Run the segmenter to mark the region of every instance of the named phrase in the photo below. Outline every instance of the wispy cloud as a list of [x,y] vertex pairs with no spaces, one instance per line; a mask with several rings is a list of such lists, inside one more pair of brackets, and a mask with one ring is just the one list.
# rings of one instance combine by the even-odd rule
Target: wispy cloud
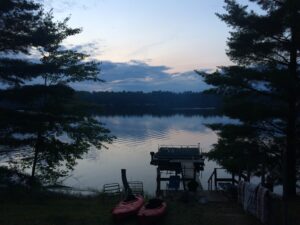
[[133,51],[128,54],[128,57],[134,57],[138,55],[143,54],[156,47],[158,47],[168,43],[169,42],[175,39],[176,37],[176,35],[173,36],[167,39],[151,43],[147,44],[143,45],[145,46],[140,47]]

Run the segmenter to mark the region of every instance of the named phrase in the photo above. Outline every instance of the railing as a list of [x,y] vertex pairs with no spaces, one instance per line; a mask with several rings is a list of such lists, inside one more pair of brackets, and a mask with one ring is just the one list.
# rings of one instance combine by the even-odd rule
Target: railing
[[231,176],[231,178],[220,178],[219,179],[217,170],[226,170],[223,168],[214,168],[214,170],[208,180],[208,190],[212,191],[214,186],[214,190],[218,190],[218,183],[220,182],[224,182],[231,183],[233,185],[237,184],[241,179],[248,180],[246,176],[242,174],[238,174],[238,181],[236,178],[235,180],[236,174],[232,173]]
[[202,153],[202,148],[200,147],[200,143],[197,144],[199,145],[158,145],[158,149],[163,148],[179,148],[184,149],[197,148],[199,151],[201,155]]
[[158,148],[197,148],[200,146],[196,145],[158,145]]

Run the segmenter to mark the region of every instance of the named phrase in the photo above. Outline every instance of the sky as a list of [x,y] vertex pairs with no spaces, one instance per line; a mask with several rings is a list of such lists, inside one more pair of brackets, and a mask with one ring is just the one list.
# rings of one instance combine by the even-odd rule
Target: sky
[[223,12],[224,0],[42,0],[47,10],[53,8],[55,19],[61,20],[67,16],[71,17],[69,23],[70,27],[81,27],[83,31],[78,35],[69,38],[63,43],[67,46],[77,48],[90,54],[93,59],[101,61],[102,78],[108,82],[104,84],[86,83],[82,85],[75,83],[76,89],[118,91],[122,90],[139,91],[165,90],[172,91],[202,91],[206,86],[198,75],[193,72],[195,69],[209,71],[215,70],[219,66],[232,64],[226,55],[226,40],[229,35],[229,29],[226,24],[219,20],[215,14],[217,12]]

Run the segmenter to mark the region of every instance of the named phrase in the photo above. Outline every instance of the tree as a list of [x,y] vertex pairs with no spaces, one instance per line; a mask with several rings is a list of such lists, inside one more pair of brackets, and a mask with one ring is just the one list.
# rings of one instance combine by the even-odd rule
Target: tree
[[39,40],[33,37],[36,33],[37,28],[41,20],[42,14],[42,10],[41,5],[29,0],[2,0],[0,6],[0,52],[7,51],[19,52],[28,53],[30,47],[39,45]]
[[262,137],[254,127],[244,124],[214,124],[208,126],[218,132],[220,137],[217,144],[215,144],[213,148],[207,155],[209,158],[216,161],[230,172],[234,174],[244,175],[249,180],[251,175],[261,176],[261,181],[262,185],[266,185],[266,175],[269,174],[274,178],[274,182],[280,183],[281,181],[278,176],[278,172],[281,168],[277,161],[280,159],[280,151],[276,145],[269,139],[267,140]]
[[[205,78],[206,82],[215,86],[212,91],[225,97],[224,110],[226,115],[239,119],[243,126],[251,127],[256,133],[255,138],[264,151],[271,154],[281,155],[283,187],[283,194],[285,199],[292,198],[296,195],[296,160],[299,156],[299,111],[300,105],[299,80],[300,22],[300,2],[296,0],[251,0],[261,9],[261,13],[255,12],[232,0],[226,0],[226,14],[216,14],[233,29],[227,42],[228,46],[227,54],[238,66],[225,67],[211,75],[202,74]],[[244,141],[250,141],[245,136]],[[221,136],[223,131],[221,127]],[[237,134],[233,132],[232,136]]]
[[[13,58],[6,58],[2,61],[2,65],[5,69],[0,72],[1,81],[10,86],[0,92],[2,101],[1,108],[1,117],[0,140],[1,150],[15,151],[12,162],[18,167],[31,169],[32,182],[36,176],[46,182],[54,182],[60,177],[66,175],[68,171],[72,169],[76,163],[76,159],[80,158],[93,146],[99,149],[103,146],[103,142],[109,143],[114,138],[109,135],[109,130],[105,129],[101,123],[86,113],[84,109],[74,101],[74,90],[67,85],[72,82],[79,82],[87,80],[99,81],[99,64],[93,61],[88,60],[88,55],[66,48],[61,43],[68,37],[79,33],[81,29],[68,27],[67,23],[70,18],[67,18],[61,22],[55,22],[51,11],[47,14],[40,11],[36,23],[28,25],[27,42],[20,43],[19,48],[15,45],[5,49],[6,52],[15,53]],[[28,1],[12,1],[19,7],[16,11],[21,15],[28,13],[37,13],[21,7],[17,4],[34,4]],[[30,54],[34,51],[35,55],[34,61],[24,59],[24,54],[18,59],[14,59],[22,53]],[[21,38],[13,32],[7,36],[13,40]],[[26,82],[35,79],[36,85],[30,85]],[[6,14],[14,14],[10,7]],[[34,5],[37,9],[41,10],[41,5]],[[22,69],[16,70],[17,63]]]
[[[0,146],[15,150],[12,155],[11,163],[17,168],[26,169],[31,169],[32,180],[37,176],[42,182],[52,183],[61,177],[67,175],[68,171],[73,169],[76,164],[76,160],[82,158],[83,154],[87,152],[92,145],[101,150],[104,142],[109,142],[113,139],[109,134],[109,130],[103,127],[101,123],[85,113],[78,111],[78,107],[77,103],[71,106],[70,101],[74,94],[74,90],[66,86],[60,85],[56,85],[45,87],[41,85],[21,87],[18,91],[22,96],[22,100],[20,100],[15,90],[7,90],[1,93],[13,102],[23,103],[17,107],[23,111],[16,110],[2,111],[1,116],[3,119],[1,125],[1,133]],[[47,102],[41,103],[41,99],[37,99],[36,94],[42,92],[47,94]],[[18,99],[15,99],[17,95]]]
[[37,4],[31,1],[27,1],[2,0],[0,6],[0,79],[1,83],[10,84],[17,84],[24,80],[29,79],[34,76],[32,69],[33,64],[27,60],[14,57],[17,54],[29,54],[29,51],[33,48],[40,45],[40,40],[36,38],[37,30],[40,25],[42,14],[42,9],[40,4]]

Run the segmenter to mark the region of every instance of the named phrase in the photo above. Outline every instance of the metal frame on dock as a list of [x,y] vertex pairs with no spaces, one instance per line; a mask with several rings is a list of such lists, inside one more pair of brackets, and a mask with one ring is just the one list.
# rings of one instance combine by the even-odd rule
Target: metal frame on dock
[[204,159],[201,148],[199,143],[198,145],[162,145],[158,146],[158,153],[151,152],[151,165],[157,165],[157,179],[156,177],[157,184],[156,193],[158,197],[161,193],[161,181],[170,181],[172,176],[166,177],[162,177],[162,173],[166,172],[170,174],[172,173],[176,176],[181,175],[181,179],[184,191],[186,188],[186,181],[197,180],[197,176],[199,172],[203,170],[204,164]]

